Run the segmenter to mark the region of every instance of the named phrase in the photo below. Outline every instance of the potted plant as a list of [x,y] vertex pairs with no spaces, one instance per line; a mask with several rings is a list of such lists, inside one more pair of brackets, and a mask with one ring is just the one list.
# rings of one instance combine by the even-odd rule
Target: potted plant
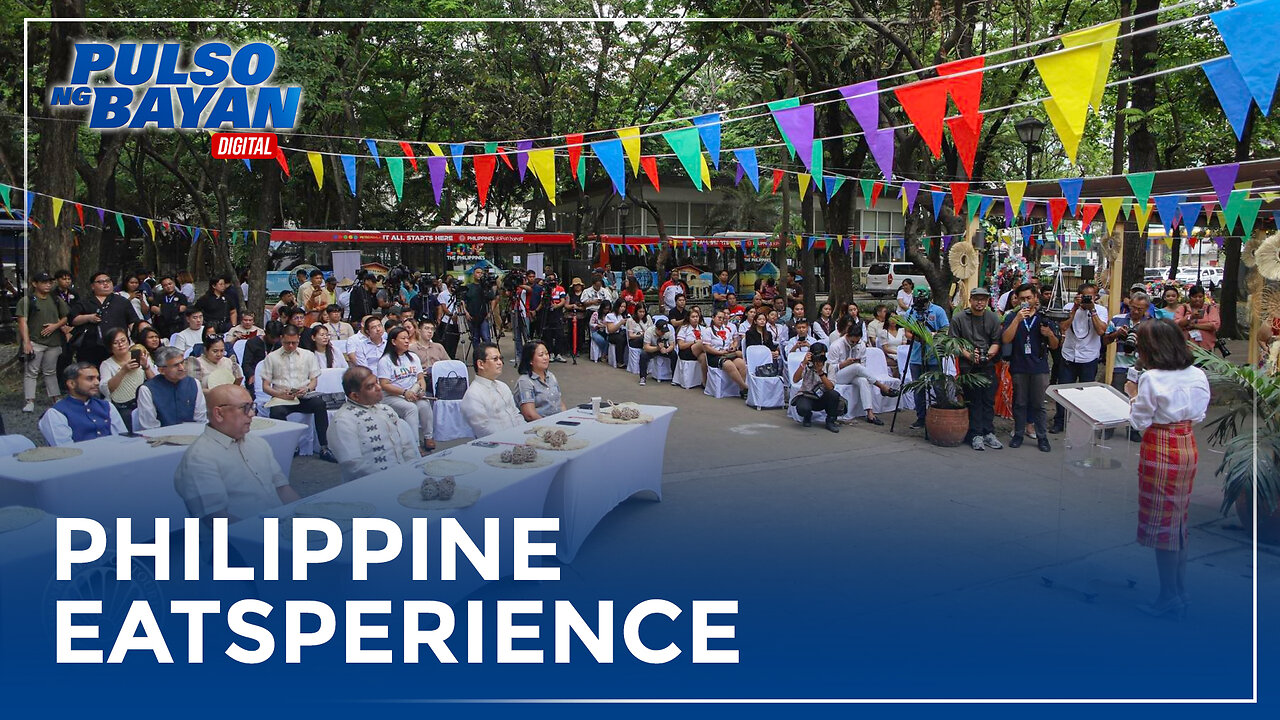
[[1196,346],[1192,346],[1197,365],[1205,371],[1212,383],[1229,384],[1239,389],[1224,415],[1206,424],[1211,430],[1208,443],[1223,448],[1224,455],[1216,473],[1223,481],[1223,499],[1221,509],[1224,516],[1234,506],[1241,523],[1246,528],[1253,527],[1253,497],[1259,500],[1257,541],[1269,544],[1280,544],[1280,377],[1249,366],[1236,365]]
[[939,364],[931,367],[902,388],[903,393],[932,389],[933,401],[926,411],[926,433],[931,442],[938,446],[951,447],[960,445],[968,431],[968,412],[963,393],[964,388],[985,386],[991,380],[980,374],[950,375],[945,370],[943,361],[950,359],[955,363],[964,352],[973,352],[974,346],[966,340],[941,332],[935,333],[918,319],[900,315],[897,322],[912,335],[914,343],[921,345],[924,357],[938,357]]

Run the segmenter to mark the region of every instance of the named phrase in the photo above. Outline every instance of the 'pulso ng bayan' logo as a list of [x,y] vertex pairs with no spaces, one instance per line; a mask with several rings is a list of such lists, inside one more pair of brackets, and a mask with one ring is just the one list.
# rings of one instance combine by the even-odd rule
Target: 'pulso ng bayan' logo
[[254,42],[235,48],[225,42],[208,42],[195,46],[188,63],[180,65],[184,47],[179,43],[128,43],[76,42],[74,62],[68,84],[50,88],[47,100],[49,106],[74,106],[90,108],[89,128],[100,130],[143,129],[218,129],[227,126],[239,130],[291,129],[296,127],[302,94],[301,86],[267,86],[276,68],[276,49],[268,43]]

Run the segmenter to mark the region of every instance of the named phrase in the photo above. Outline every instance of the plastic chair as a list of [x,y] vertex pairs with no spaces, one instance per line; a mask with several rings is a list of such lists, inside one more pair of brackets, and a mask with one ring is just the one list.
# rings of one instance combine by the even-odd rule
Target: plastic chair
[[719,369],[709,367],[707,371],[707,377],[704,389],[704,394],[717,399],[730,398],[739,398],[741,390],[737,384],[730,379],[726,373]]
[[628,347],[628,356],[626,368],[628,372],[639,376],[639,365],[641,356],[644,351],[640,348]]
[[[596,362],[600,359],[601,355],[599,348],[594,341],[589,341],[590,346],[590,358],[591,362]],[[607,362],[611,367],[616,367],[616,347],[610,343],[607,352]]]
[[756,345],[745,348],[745,360],[748,371],[748,393],[746,404],[757,409],[783,407],[786,403],[785,383],[781,377],[761,377],[754,374],[755,369],[762,365],[773,364],[772,355],[766,346]]
[[[434,416],[434,440],[440,442],[475,437],[474,433],[461,410],[462,400],[446,400],[436,399],[433,406]],[[431,367],[431,374],[433,385],[433,394],[438,395],[439,382],[446,377],[458,376],[470,380],[465,364],[457,360],[436,361]]]
[[[900,389],[902,382],[891,376],[889,372],[885,353],[880,348],[867,348],[865,362],[868,370],[880,381],[896,389]],[[892,412],[897,402],[897,398],[884,396],[878,389],[874,389],[873,396],[872,410],[877,413],[886,412]],[[906,407],[906,397],[902,406]],[[915,409],[913,401],[910,409]]]
[[648,375],[659,381],[669,381],[672,379],[674,370],[670,359],[664,356],[656,356],[650,360],[648,368]]

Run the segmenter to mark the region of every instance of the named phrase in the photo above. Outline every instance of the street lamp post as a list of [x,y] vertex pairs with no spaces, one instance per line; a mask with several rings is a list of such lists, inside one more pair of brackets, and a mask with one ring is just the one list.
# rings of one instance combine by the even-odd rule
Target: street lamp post
[[1026,147],[1025,179],[1032,180],[1032,162],[1034,154],[1042,151],[1039,143],[1045,126],[1043,122],[1034,117],[1027,117],[1016,122],[1015,126],[1019,139]]

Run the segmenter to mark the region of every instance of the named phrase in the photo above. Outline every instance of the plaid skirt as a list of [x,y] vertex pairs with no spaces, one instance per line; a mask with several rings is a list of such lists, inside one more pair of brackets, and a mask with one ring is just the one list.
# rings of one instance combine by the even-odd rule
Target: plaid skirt
[[1188,534],[1189,504],[1198,458],[1198,450],[1190,421],[1165,425],[1153,425],[1145,431],[1141,444],[1138,470],[1139,484],[1139,509],[1137,539],[1140,545],[1162,550],[1180,550],[1186,546]]

